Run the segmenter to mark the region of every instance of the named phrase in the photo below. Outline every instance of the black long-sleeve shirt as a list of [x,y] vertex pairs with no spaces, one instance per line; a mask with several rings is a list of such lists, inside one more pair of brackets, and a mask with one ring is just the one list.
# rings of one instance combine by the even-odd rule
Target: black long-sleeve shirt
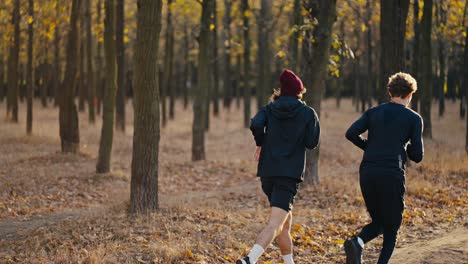
[[[417,163],[423,159],[424,150],[422,137],[423,123],[421,116],[414,111],[400,104],[390,102],[382,104],[368,110],[356,121],[351,126],[346,133],[346,138],[364,151],[362,166],[369,167],[377,167],[393,169],[398,168],[404,171],[407,158]],[[361,136],[365,131],[368,131],[367,139]]]

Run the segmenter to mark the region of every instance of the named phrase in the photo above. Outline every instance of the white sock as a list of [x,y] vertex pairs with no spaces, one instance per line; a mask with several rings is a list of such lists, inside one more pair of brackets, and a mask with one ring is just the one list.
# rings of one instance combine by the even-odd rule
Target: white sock
[[255,244],[248,255],[249,259],[251,264],[255,264],[257,262],[259,257],[264,253],[264,249],[261,245],[257,244]]
[[364,248],[364,244],[363,240],[359,237],[357,237],[357,240],[359,244],[361,247],[362,248]]
[[285,255],[283,255],[284,264],[294,264],[293,256],[292,252],[291,254]]

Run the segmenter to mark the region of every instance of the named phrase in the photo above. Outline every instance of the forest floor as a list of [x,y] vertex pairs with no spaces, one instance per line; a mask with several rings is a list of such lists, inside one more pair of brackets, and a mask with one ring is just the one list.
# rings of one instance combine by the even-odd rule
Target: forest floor
[[[79,155],[60,154],[60,146],[57,109],[51,107],[44,109],[35,101],[33,136],[25,135],[25,111],[20,111],[20,124],[12,124],[0,119],[0,263],[231,263],[249,250],[268,215],[268,205],[255,175],[256,165],[253,160],[254,144],[250,132],[242,127],[242,112],[234,106],[230,112],[222,112],[219,117],[211,117],[211,128],[206,137],[207,161],[191,162],[191,129],[192,111],[176,108],[176,120],[170,121],[162,131],[160,148],[159,211],[149,216],[129,217],[126,212],[129,198],[132,138],[133,126],[131,102],[127,103],[127,129],[125,133],[115,133],[112,161],[112,173],[101,175],[95,173],[101,123],[88,124],[87,113],[80,113],[81,150]],[[458,104],[447,100],[447,111],[442,119],[433,111],[433,139],[425,141],[425,160],[420,164],[411,164],[407,172],[406,212],[392,263],[468,263],[468,158],[464,152],[465,122],[458,118]],[[339,110],[333,100],[323,102],[320,175],[321,181],[318,186],[301,186],[295,205],[292,234],[294,239],[296,263],[344,263],[343,242],[369,220],[360,193],[358,181],[358,169],[362,152],[344,139],[344,131],[358,115],[348,100],[343,101]],[[375,263],[381,242],[381,237],[365,246],[364,263]],[[259,263],[282,263],[278,248],[271,246]],[[5,102],[0,104],[0,109],[5,109]]]

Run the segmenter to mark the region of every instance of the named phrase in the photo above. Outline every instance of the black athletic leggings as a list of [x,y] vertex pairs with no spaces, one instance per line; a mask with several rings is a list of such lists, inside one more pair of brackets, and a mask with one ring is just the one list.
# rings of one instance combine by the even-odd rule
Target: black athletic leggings
[[364,227],[358,236],[366,243],[383,233],[383,247],[377,264],[387,264],[393,252],[396,243],[398,231],[401,225],[404,208],[404,200],[405,186],[404,173],[396,170],[385,170],[373,168],[372,169],[360,168],[360,183],[361,189],[367,209],[373,221]]

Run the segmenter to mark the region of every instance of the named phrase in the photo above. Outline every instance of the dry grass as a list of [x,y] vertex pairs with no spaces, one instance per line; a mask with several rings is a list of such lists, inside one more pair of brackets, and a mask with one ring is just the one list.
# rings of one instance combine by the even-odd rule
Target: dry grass
[[[80,114],[81,155],[64,155],[59,152],[57,109],[42,109],[36,102],[34,136],[25,136],[23,122],[19,125],[0,122],[0,222],[22,221],[38,215],[49,217],[52,225],[19,231],[7,240],[0,239],[0,262],[59,263],[229,263],[249,249],[268,213],[266,200],[259,187],[255,174],[256,166],[252,159],[254,144],[249,131],[242,127],[242,114],[237,108],[212,119],[211,128],[206,137],[207,161],[190,162],[192,112],[177,109],[175,121],[170,121],[162,131],[160,151],[160,192],[161,210],[150,216],[136,218],[127,216],[126,208],[128,202],[132,133],[132,104],[128,104],[127,132],[115,134],[112,163],[113,173],[98,176],[94,172],[101,124],[89,125],[86,114]],[[337,110],[333,101],[324,101],[322,113],[321,185],[301,188],[296,204],[293,235],[295,240],[297,263],[343,263],[342,239],[351,234],[368,220],[358,186],[358,166],[362,153],[343,138],[344,131],[359,114],[354,112],[350,101],[344,101],[341,109]],[[433,117],[434,140],[426,140],[426,156],[423,164],[411,164],[407,174],[407,209],[399,246],[407,245],[416,240],[427,239],[466,223],[468,160],[464,153],[464,122],[458,119],[457,104],[447,101],[447,112],[444,118]],[[82,210],[94,206],[102,207],[99,213],[63,221],[55,221],[53,216],[65,210]],[[279,253],[273,246],[261,261],[279,263]],[[374,261],[379,241],[366,248],[367,258]],[[25,121],[24,112],[20,112],[20,120]]]

